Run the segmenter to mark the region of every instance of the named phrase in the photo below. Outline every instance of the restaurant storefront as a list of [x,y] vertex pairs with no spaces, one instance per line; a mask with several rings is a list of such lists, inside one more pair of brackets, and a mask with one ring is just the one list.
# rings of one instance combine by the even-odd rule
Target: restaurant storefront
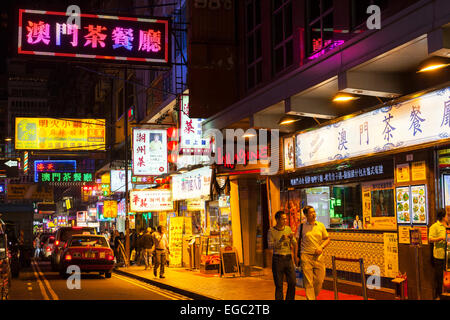
[[[393,105],[386,106],[364,113],[351,116],[326,124],[315,130],[283,138],[284,174],[281,181],[280,194],[281,208],[287,212],[292,229],[296,231],[302,218],[301,209],[308,204],[316,208],[317,218],[327,227],[332,241],[324,252],[328,277],[332,276],[332,256],[354,259],[363,258],[367,277],[379,274],[381,288],[377,292],[381,294],[396,287],[390,280],[406,272],[409,298],[432,298],[433,283],[430,246],[428,242],[428,229],[436,219],[436,208],[448,207],[448,169],[447,164],[449,153],[446,147],[450,131],[448,96],[450,88],[443,88],[412,99],[405,98]],[[339,279],[354,282],[359,282],[359,264],[350,262],[338,262],[337,267]],[[419,248],[411,245],[409,234],[412,228],[420,231],[422,243]],[[332,288],[332,282],[326,280],[325,287]]]

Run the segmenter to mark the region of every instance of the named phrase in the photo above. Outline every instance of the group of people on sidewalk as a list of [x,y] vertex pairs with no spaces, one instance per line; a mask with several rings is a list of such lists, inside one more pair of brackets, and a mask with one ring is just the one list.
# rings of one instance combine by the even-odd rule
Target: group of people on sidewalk
[[158,226],[156,231],[154,233],[151,227],[147,228],[146,232],[141,232],[136,238],[135,257],[134,262],[138,265],[142,265],[142,261],[144,262],[145,270],[150,269],[153,265],[153,273],[156,278],[159,270],[159,277],[164,279],[165,266],[168,261],[168,258],[170,254],[168,238],[167,239],[166,228],[163,226]]
[[[269,230],[268,235],[268,243],[269,249],[273,249],[272,268],[273,277],[275,285],[275,300],[283,300],[283,286],[284,276],[286,278],[288,285],[285,300],[295,300],[296,280],[295,267],[300,265],[304,276],[303,281],[307,300],[316,300],[321,290],[325,278],[326,270],[323,254],[325,248],[329,245],[330,241],[328,233],[324,224],[316,220],[316,214],[315,209],[311,206],[306,206],[301,210],[306,219],[300,226],[295,236],[291,229],[287,224],[287,215],[282,211],[278,211],[275,215],[276,225]],[[443,288],[443,277],[445,265],[446,235],[446,228],[449,227],[449,223],[446,212],[443,208],[437,211],[437,221],[430,227],[429,236],[429,242],[433,244],[433,263],[435,271],[434,280],[435,294],[434,292],[435,299],[440,299]]]
[[287,215],[282,211],[278,211],[275,215],[276,225],[269,230],[268,235],[268,247],[273,250],[272,267],[273,278],[275,285],[275,300],[283,300],[283,280],[285,276],[288,284],[286,296],[286,300],[295,300],[296,281],[295,266],[301,266],[304,276],[304,284],[307,300],[315,300],[321,291],[323,282],[325,278],[325,264],[323,258],[323,251],[330,241],[327,231],[323,223],[316,221],[316,214],[315,209],[311,206],[307,206],[302,209],[302,212],[306,218],[306,222],[301,224],[297,235],[294,235],[290,227],[286,225],[287,219]]

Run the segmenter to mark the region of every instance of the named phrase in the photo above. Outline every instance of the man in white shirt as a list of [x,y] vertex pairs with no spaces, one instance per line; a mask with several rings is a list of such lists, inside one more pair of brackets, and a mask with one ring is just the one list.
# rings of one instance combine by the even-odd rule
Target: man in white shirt
[[283,277],[286,276],[288,287],[286,295],[286,300],[295,300],[295,288],[296,284],[295,267],[292,254],[292,250],[294,250],[294,259],[297,264],[297,243],[293,233],[290,227],[286,226],[287,216],[283,211],[278,211],[275,216],[277,223],[274,227],[270,228],[268,232],[268,245],[269,249],[273,249],[272,268],[273,277],[276,289],[275,292],[275,300],[283,300]]
[[166,230],[164,226],[158,226],[157,231],[153,235],[154,239],[155,251],[155,259],[154,268],[153,272],[155,277],[157,277],[157,271],[160,266],[160,278],[165,278],[164,274],[166,261],[167,261],[167,254],[170,254],[169,247],[168,238],[167,240]]
[[322,288],[322,286],[325,276],[325,264],[323,260],[323,251],[330,241],[327,231],[323,223],[316,221],[316,214],[315,209],[311,206],[306,206],[303,210],[307,221],[299,229],[299,233],[298,237],[301,242],[300,251],[301,249],[301,265],[304,276],[304,281],[307,300],[316,300]]

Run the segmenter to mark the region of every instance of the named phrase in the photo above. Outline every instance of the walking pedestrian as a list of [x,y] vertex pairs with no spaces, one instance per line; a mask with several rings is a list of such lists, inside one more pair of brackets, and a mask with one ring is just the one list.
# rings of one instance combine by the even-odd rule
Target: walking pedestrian
[[448,220],[446,212],[444,209],[439,209],[437,212],[437,221],[430,227],[429,232],[429,242],[433,244],[433,254],[434,276],[434,282],[435,288],[434,295],[434,299],[440,300],[442,292],[443,279],[445,263],[446,236],[446,225],[448,224]]
[[145,265],[145,269],[144,270],[150,269],[151,267],[151,259],[153,250],[152,249],[154,244],[154,240],[151,233],[152,229],[149,227],[143,235],[141,239],[142,251]]
[[34,250],[35,248],[34,254],[34,258],[38,258],[40,255],[40,236],[38,233],[36,237],[34,240]]
[[136,245],[136,264],[140,266],[142,265],[143,256],[143,248],[142,241],[144,233],[142,230],[141,230],[137,236]]
[[167,238],[166,231],[165,227],[160,225],[157,229],[157,232],[153,232],[153,236],[155,248],[155,256],[154,267],[153,271],[156,278],[158,269],[160,267],[160,278],[165,278],[164,274],[166,261],[167,261],[167,255],[170,255],[168,239]]
[[285,275],[289,286],[288,287],[285,299],[288,300],[295,300],[295,291],[296,281],[294,260],[297,261],[297,244],[293,233],[290,227],[286,225],[287,219],[287,215],[282,211],[278,211],[275,215],[276,225],[268,230],[268,245],[269,249],[273,249],[272,264],[272,270],[275,287],[275,300],[283,300],[283,279]]
[[316,214],[315,209],[311,206],[306,206],[303,210],[303,212],[306,217],[306,222],[301,225],[299,229],[298,240],[300,242],[301,260],[301,265],[304,276],[304,282],[307,300],[316,300],[322,288],[322,286],[325,276],[325,265],[323,255],[324,248],[331,242],[324,224],[316,220]]

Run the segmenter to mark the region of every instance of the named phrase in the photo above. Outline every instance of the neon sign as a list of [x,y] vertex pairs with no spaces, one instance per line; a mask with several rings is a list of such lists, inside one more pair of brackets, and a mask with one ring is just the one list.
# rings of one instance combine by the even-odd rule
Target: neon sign
[[38,173],[41,172],[76,172],[77,167],[76,160],[35,160],[34,162],[35,182],[38,182]]
[[79,26],[67,23],[68,18],[65,12],[60,12],[19,9],[18,53],[31,55],[50,56],[80,59],[106,60],[110,62],[166,65],[170,63],[170,41],[169,18],[144,18],[111,16],[91,14],[80,14],[81,22]]
[[38,172],[38,182],[46,183],[55,182],[94,182],[94,177],[93,173],[81,172]]

